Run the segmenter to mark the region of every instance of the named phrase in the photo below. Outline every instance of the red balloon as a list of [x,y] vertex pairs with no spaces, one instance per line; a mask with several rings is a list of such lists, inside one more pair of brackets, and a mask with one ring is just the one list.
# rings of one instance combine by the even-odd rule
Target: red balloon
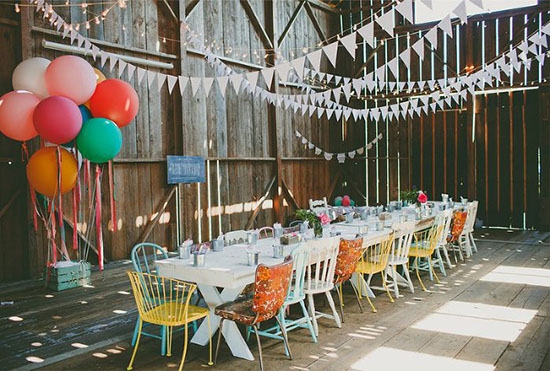
[[26,141],[35,137],[37,133],[33,125],[33,114],[35,107],[39,104],[40,99],[30,92],[24,91],[13,91],[5,94],[0,98],[0,132],[12,139],[19,141]]
[[34,126],[39,135],[46,141],[57,144],[64,144],[74,139],[78,134],[82,126],[82,116],[78,107],[71,99],[60,96],[53,96],[45,99],[40,102],[35,109],[33,117]]
[[97,85],[96,89],[90,100],[90,109],[94,117],[106,118],[116,123],[118,127],[123,127],[129,124],[137,114],[139,106],[138,95],[131,85],[119,79],[107,79]]

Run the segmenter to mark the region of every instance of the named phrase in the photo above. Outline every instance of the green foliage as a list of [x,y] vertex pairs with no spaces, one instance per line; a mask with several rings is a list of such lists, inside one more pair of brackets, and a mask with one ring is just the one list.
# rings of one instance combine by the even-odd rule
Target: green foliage
[[400,192],[400,197],[403,201],[407,202],[412,205],[413,204],[417,203],[418,195],[419,192],[416,190],[404,190]]
[[320,220],[316,214],[313,211],[304,209],[300,209],[296,211],[296,216],[299,220],[308,221],[309,226],[315,229],[314,230],[315,235],[321,235],[322,233],[322,225]]

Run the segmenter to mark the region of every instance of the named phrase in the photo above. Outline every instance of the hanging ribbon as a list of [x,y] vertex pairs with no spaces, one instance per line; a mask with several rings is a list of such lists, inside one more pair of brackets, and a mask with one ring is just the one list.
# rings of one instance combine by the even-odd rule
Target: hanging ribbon
[[95,180],[96,188],[96,213],[95,217],[96,221],[97,243],[98,250],[99,270],[102,271],[104,267],[103,262],[103,245],[101,223],[101,188],[100,179],[101,171],[100,166],[96,164]]
[[[77,183],[73,190],[73,250],[78,250],[78,232],[77,228],[78,222],[78,204],[80,200],[80,168],[81,167],[77,166]],[[77,145],[75,141],[73,149],[73,153],[78,165],[78,150]]]
[[114,197],[113,175],[113,171],[112,160],[108,161],[109,183],[110,202],[111,214],[111,218],[113,231],[117,231],[116,213],[116,209]]
[[54,266],[56,265],[57,261],[57,249],[55,239],[56,241],[56,228],[55,207],[55,200],[54,198],[50,201],[51,207],[50,209],[51,213],[51,230],[50,230],[52,245],[52,261]]
[[92,193],[90,168],[90,163],[86,158],[85,161],[85,183],[87,184],[88,200],[90,211],[92,208]]
[[58,197],[59,221],[60,235],[61,239],[61,243],[62,253],[66,254],[66,258],[68,258],[68,254],[66,253],[65,238],[64,224],[63,215],[62,192],[62,163],[60,146],[58,144],[57,148],[58,176],[57,199]]

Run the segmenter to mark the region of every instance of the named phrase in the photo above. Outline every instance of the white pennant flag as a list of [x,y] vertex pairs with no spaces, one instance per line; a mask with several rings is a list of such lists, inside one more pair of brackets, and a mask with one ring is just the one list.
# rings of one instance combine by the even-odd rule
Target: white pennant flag
[[151,89],[153,81],[154,81],[157,73],[156,73],[152,71],[148,70],[147,73],[147,84],[149,89]]
[[366,42],[372,47],[374,47],[374,25],[373,21],[368,23],[357,31]]
[[348,35],[340,39],[340,43],[344,46],[353,59],[355,59],[355,52],[357,48],[356,41],[356,34],[357,33],[353,32]]
[[286,82],[288,78],[288,74],[291,68],[291,64],[288,62],[284,63],[283,63],[276,66],[275,69],[277,72],[281,81]]
[[398,12],[409,21],[409,22],[414,23],[413,11],[413,7],[412,0],[406,0],[402,2],[395,6],[395,10]]
[[410,48],[408,48],[404,50],[399,56],[408,69],[410,65]]
[[229,78],[234,89],[237,95],[238,94],[239,94],[241,84],[242,84],[243,79],[242,75],[238,74],[232,74],[234,75],[230,75]]
[[134,75],[136,68],[133,64],[128,64],[127,69],[127,75],[129,80],[131,81]]
[[157,85],[158,91],[160,91],[165,81],[167,76],[166,75],[162,73],[158,73],[157,76]]
[[177,81],[177,77],[172,75],[167,75],[167,82],[169,93],[171,94],[175,85]]
[[469,0],[470,2],[471,3],[480,8],[481,9],[485,10],[484,3],[483,5],[483,0]]
[[457,7],[453,10],[453,14],[457,16],[461,21],[462,25],[463,24],[467,23],[467,17],[466,0],[462,0]]
[[102,52],[100,58],[100,65],[102,68],[105,64],[109,56],[108,55],[106,52]]
[[393,9],[383,15],[378,17],[376,21],[382,28],[385,31],[393,37],[394,35],[394,13]]
[[324,155],[324,156],[327,161],[330,161],[332,159],[333,155],[334,154],[330,153],[325,152]]
[[144,76],[147,71],[145,69],[138,67],[137,70],[138,84],[141,84],[142,81]]
[[310,63],[314,69],[315,71],[319,72],[320,68],[320,66],[322,51],[323,50],[319,49],[314,52],[307,54],[307,57]]
[[425,4],[428,8],[433,9],[432,0],[421,0],[421,2]]
[[211,87],[214,81],[214,78],[212,77],[206,77],[202,79],[203,84],[203,88],[205,92],[205,95],[208,97]]
[[412,48],[422,61],[424,58],[424,38],[420,38],[419,40],[415,42],[412,46]]
[[119,59],[111,55],[110,57],[109,55],[109,70],[111,73],[116,64],[118,60]]
[[259,71],[254,71],[256,72],[251,72],[246,74],[246,77],[250,84],[251,88],[251,89],[255,89],[259,75]]
[[430,43],[434,49],[437,49],[438,39],[437,35],[438,37],[437,27],[433,27],[431,30],[426,33],[425,37]]
[[216,77],[216,78],[220,92],[220,94],[223,96],[221,97],[225,97],[225,94],[228,81],[228,76],[224,76],[222,77]]
[[272,67],[268,67],[270,68],[265,68],[261,70],[262,75],[265,83],[266,83],[267,87],[270,88],[272,83],[274,71],[274,68]]
[[301,80],[303,79],[304,71],[305,57],[301,57],[296,59],[291,62],[292,66],[294,69],[297,75],[300,79]]
[[336,67],[336,61],[338,49],[338,42],[334,42],[332,43],[327,45],[322,48],[323,51],[329,60],[333,67]]
[[191,88],[192,90],[192,95],[195,96],[197,92],[200,87],[202,79],[198,77],[190,77]]
[[442,30],[451,38],[453,37],[452,25],[451,23],[450,16],[448,15],[441,20],[437,26]]
[[384,65],[380,67],[376,70],[376,75],[378,80],[383,83],[385,80],[385,67]]
[[128,64],[124,61],[123,60],[119,60],[118,67],[118,77],[120,78],[122,75],[124,71]]
[[388,62],[387,63],[388,66],[393,75],[397,78],[398,76],[398,57],[394,57],[393,59]]
[[179,83],[180,94],[183,96],[185,89],[189,81],[189,78],[184,76],[180,76],[178,77]]

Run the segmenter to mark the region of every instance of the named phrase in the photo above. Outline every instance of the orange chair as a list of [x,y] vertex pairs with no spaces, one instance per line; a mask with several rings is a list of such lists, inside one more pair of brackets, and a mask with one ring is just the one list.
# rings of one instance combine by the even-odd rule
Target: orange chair
[[280,321],[278,314],[285,301],[293,270],[293,261],[291,257],[287,257],[283,263],[272,266],[268,266],[261,264],[256,268],[255,278],[254,297],[251,299],[242,299],[222,304],[215,308],[215,314],[221,317],[215,357],[216,362],[222,333],[222,328],[224,320],[230,320],[248,326],[252,326],[257,339],[258,344],[260,368],[263,371],[262,349],[258,329],[259,323],[274,318],[276,319],[278,324],[281,329],[285,346],[290,359],[292,359],[292,355],[289,347],[285,328]]
[[[362,237],[351,240],[341,239],[335,268],[334,279],[334,285],[338,292],[338,296],[340,304],[340,309],[342,322],[344,322],[343,302],[342,289],[342,284],[349,280],[354,272],[363,252],[363,238]],[[363,308],[356,288],[352,285],[361,313],[363,313]]]
[[453,217],[450,235],[447,237],[448,247],[449,250],[453,251],[455,262],[458,262],[456,253],[458,252],[461,260],[465,260],[462,253],[461,239],[460,238],[463,232],[468,214],[467,212],[457,211],[453,213]]

